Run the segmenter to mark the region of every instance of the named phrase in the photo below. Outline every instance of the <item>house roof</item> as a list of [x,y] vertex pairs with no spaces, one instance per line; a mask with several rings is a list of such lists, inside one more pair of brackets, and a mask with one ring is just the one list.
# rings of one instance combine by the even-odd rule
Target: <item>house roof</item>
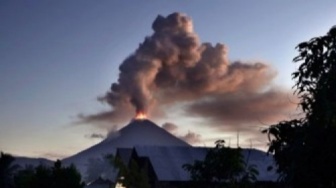
[[150,146],[135,146],[135,151],[139,157],[148,157],[152,165],[157,177],[159,181],[186,181],[190,180],[190,174],[181,167],[185,164],[192,163],[196,160],[203,160],[206,154],[208,148],[183,147],[176,146],[174,147]]
[[[190,180],[190,174],[185,170],[181,167],[185,164],[193,164],[195,160],[204,160],[204,159],[209,148],[199,147],[181,147],[147,146],[137,146],[133,149],[139,157],[147,157],[151,164],[159,181],[186,181]],[[274,169],[275,164],[272,156],[268,155],[264,152],[259,150],[253,149],[243,149],[242,153],[245,159],[249,165],[256,165],[257,170],[259,171],[259,175],[256,177],[260,181],[277,181],[278,175]],[[274,166],[272,171],[267,170],[269,166]]]
[[113,182],[107,179],[103,179],[100,177],[94,181],[90,183],[89,183],[87,187],[91,186],[102,185],[112,185],[113,183]]
[[116,153],[116,157],[118,157],[124,164],[128,164],[130,160],[132,153],[132,149],[126,148],[118,148]]

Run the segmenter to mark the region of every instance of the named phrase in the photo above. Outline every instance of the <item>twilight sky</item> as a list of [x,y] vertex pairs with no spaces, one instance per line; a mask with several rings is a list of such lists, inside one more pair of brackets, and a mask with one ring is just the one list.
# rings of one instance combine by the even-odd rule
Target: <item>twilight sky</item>
[[[290,90],[292,83],[290,74],[297,67],[290,61],[297,54],[294,48],[298,43],[324,34],[335,24],[336,16],[334,12],[336,1],[312,1],[298,0],[294,2],[289,0],[273,2],[264,0],[252,1],[150,1],[110,1],[106,0],[94,1],[90,0],[72,1],[61,0],[55,1],[47,0],[21,1],[1,0],[0,5],[0,150],[17,155],[46,157],[52,159],[71,155],[100,141],[101,137],[127,123],[111,122],[108,118],[97,121],[88,118],[101,113],[111,111],[111,106],[98,102],[97,97],[104,96],[112,84],[117,82],[120,64],[128,57],[135,52],[146,36],[153,37],[157,32],[152,30],[152,25],[157,16],[161,15],[165,18],[172,13],[180,12],[190,17],[193,24],[192,36],[199,43],[198,47],[205,43],[211,43],[214,48],[218,42],[226,46],[226,61],[233,70],[245,70],[241,73],[251,80],[241,89],[227,94],[223,90],[224,86],[231,86],[232,81],[224,85],[221,79],[217,90],[209,96],[203,92],[191,101],[183,100],[182,89],[178,90],[179,101],[173,103],[165,97],[158,98],[156,102],[168,104],[163,115],[153,115],[152,119],[158,124],[180,137],[196,145],[212,146],[213,141],[219,138],[224,138],[232,145],[236,145],[236,133],[240,131],[240,144],[244,147],[254,146],[265,150],[265,135],[259,134],[260,128],[279,120],[291,117],[295,108]],[[258,71],[250,71],[250,65],[257,63],[267,66],[266,70],[271,76],[260,75]],[[196,54],[209,59],[209,55]],[[130,111],[127,116],[133,116],[134,111]],[[262,85],[258,89],[250,85]],[[274,110],[274,106],[278,107],[278,111]]]

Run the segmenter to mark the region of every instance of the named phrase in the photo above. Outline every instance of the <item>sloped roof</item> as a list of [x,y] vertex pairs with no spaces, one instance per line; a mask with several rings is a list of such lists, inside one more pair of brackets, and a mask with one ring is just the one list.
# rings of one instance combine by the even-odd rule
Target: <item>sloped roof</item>
[[[136,153],[140,157],[148,157],[159,181],[186,181],[190,180],[190,174],[185,170],[181,167],[185,164],[192,164],[196,160],[202,160],[204,159],[209,148],[199,147],[171,147],[149,146],[138,146],[134,148]],[[275,171],[276,168],[274,168],[275,164],[272,156],[267,155],[265,152],[254,149],[243,149],[242,152],[246,162],[247,160],[250,165],[254,164],[259,172],[257,179],[260,181],[277,181],[278,175]],[[273,170],[269,171],[266,169],[270,166],[273,166]]]
[[159,181],[186,181],[190,180],[190,174],[181,167],[185,164],[192,163],[196,160],[203,160],[207,152],[208,148],[183,147],[173,146],[169,147],[155,146],[136,146],[134,149],[139,157],[148,157],[151,163]]
[[100,185],[105,185],[109,186],[114,184],[113,182],[107,179],[103,179],[100,177],[94,181],[90,183],[86,186],[87,188],[92,187],[94,187]]
[[118,148],[116,153],[116,157],[120,158],[124,164],[128,164],[130,160],[132,154],[132,150],[134,149],[124,148]]

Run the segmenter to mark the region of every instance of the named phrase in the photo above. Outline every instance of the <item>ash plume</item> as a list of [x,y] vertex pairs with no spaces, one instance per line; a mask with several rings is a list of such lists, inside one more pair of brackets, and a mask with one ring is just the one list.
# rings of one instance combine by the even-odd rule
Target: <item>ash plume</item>
[[102,139],[106,138],[106,136],[100,133],[90,133],[92,134],[87,134],[86,133],[85,138],[92,139]]
[[183,140],[192,145],[196,144],[201,143],[201,135],[191,131],[188,132],[188,133],[182,136],[179,136],[179,138]]
[[172,123],[168,122],[167,122],[162,125],[162,128],[179,138],[192,145],[197,144],[202,142],[202,140],[201,135],[196,133],[189,130],[188,133],[187,133],[183,135],[182,133],[182,135],[178,133],[178,126]]
[[[130,110],[142,111],[151,115],[156,114],[163,114],[166,107],[182,102],[187,104],[185,110],[187,114],[221,120],[221,113],[228,113],[222,117],[228,117],[228,123],[252,120],[254,111],[263,118],[269,119],[263,116],[276,116],[281,112],[294,109],[296,105],[284,102],[280,105],[276,102],[271,102],[285,99],[288,91],[276,89],[271,85],[276,73],[269,65],[262,62],[250,62],[236,61],[230,62],[227,55],[227,49],[225,45],[219,43],[215,45],[208,43],[202,43],[193,29],[192,20],[186,15],[179,13],[174,13],[165,17],[159,15],[152,24],[153,34],[146,37],[136,50],[120,64],[118,81],[112,84],[111,89],[105,96],[101,97],[100,101],[108,103],[111,107],[111,111],[90,115],[82,115],[81,119],[86,122],[112,121],[113,122],[128,121]],[[272,109],[272,114],[266,109]],[[265,115],[260,115],[265,112]]]
[[133,54],[126,58],[119,68],[120,72],[118,82],[111,85],[111,90],[106,96],[106,101],[118,110],[122,103],[130,103],[135,107],[136,111],[140,111],[147,112],[155,102],[157,91],[162,91],[178,84],[187,81],[187,70],[192,69],[196,65],[200,58],[202,49],[199,43],[197,35],[192,30],[192,23],[189,17],[176,13],[170,15],[166,18],[159,15],[152,25],[154,32],[152,36],[146,38],[145,40]]
[[178,129],[178,126],[172,123],[168,122],[167,122],[163,124],[162,127],[164,129],[172,134],[176,134]]

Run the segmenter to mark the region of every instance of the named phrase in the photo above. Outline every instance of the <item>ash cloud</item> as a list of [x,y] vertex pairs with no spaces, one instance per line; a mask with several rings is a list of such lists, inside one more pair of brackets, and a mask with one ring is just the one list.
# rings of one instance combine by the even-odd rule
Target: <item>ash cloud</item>
[[106,136],[102,134],[98,133],[91,133],[93,134],[89,134],[85,135],[85,138],[94,139],[102,139],[106,138]]
[[163,124],[162,127],[164,129],[172,134],[176,134],[177,130],[178,130],[178,126],[172,123],[168,122],[167,122]]
[[188,106],[187,106],[185,111],[187,116],[201,116],[206,118],[211,123],[210,125],[227,128],[222,125],[230,125],[227,127],[233,127],[233,130],[248,128],[246,125],[261,124],[270,124],[282,119],[286,119],[291,116],[290,112],[292,112],[294,107],[297,105],[289,100],[287,92],[274,90],[270,90],[262,93],[227,93],[210,96],[203,100],[195,102]]
[[118,82],[112,83],[111,90],[98,100],[110,105],[112,110],[91,115],[80,115],[81,120],[88,123],[107,122],[119,123],[129,121],[132,115],[131,111],[143,111],[149,114],[152,119],[159,111],[162,117],[167,106],[173,106],[182,102],[189,104],[185,108],[186,115],[208,118],[214,122],[232,125],[239,125],[259,119],[263,121],[274,120],[280,117],[283,112],[294,110],[296,105],[287,100],[288,91],[276,89],[272,84],[272,80],[276,77],[276,72],[267,64],[260,62],[229,61],[226,46],[219,43],[215,45],[208,43],[202,43],[193,29],[192,20],[186,15],[179,13],[173,13],[166,17],[158,16],[152,24],[153,34],[146,37],[136,50],[120,64]]
[[194,145],[192,144],[196,144],[201,143],[201,135],[191,131],[188,132],[188,133],[183,136],[179,136],[179,138],[187,142],[188,143]]
[[106,137],[108,139],[112,139],[117,137],[121,135],[120,134],[118,130],[119,129],[117,125],[115,125],[110,128]]
[[178,132],[178,126],[172,123],[168,122],[164,123],[161,127],[170,133],[183,140],[188,143],[192,145],[195,144],[201,143],[202,139],[201,140],[201,135],[196,133],[189,130],[187,134],[183,135],[180,135]]

